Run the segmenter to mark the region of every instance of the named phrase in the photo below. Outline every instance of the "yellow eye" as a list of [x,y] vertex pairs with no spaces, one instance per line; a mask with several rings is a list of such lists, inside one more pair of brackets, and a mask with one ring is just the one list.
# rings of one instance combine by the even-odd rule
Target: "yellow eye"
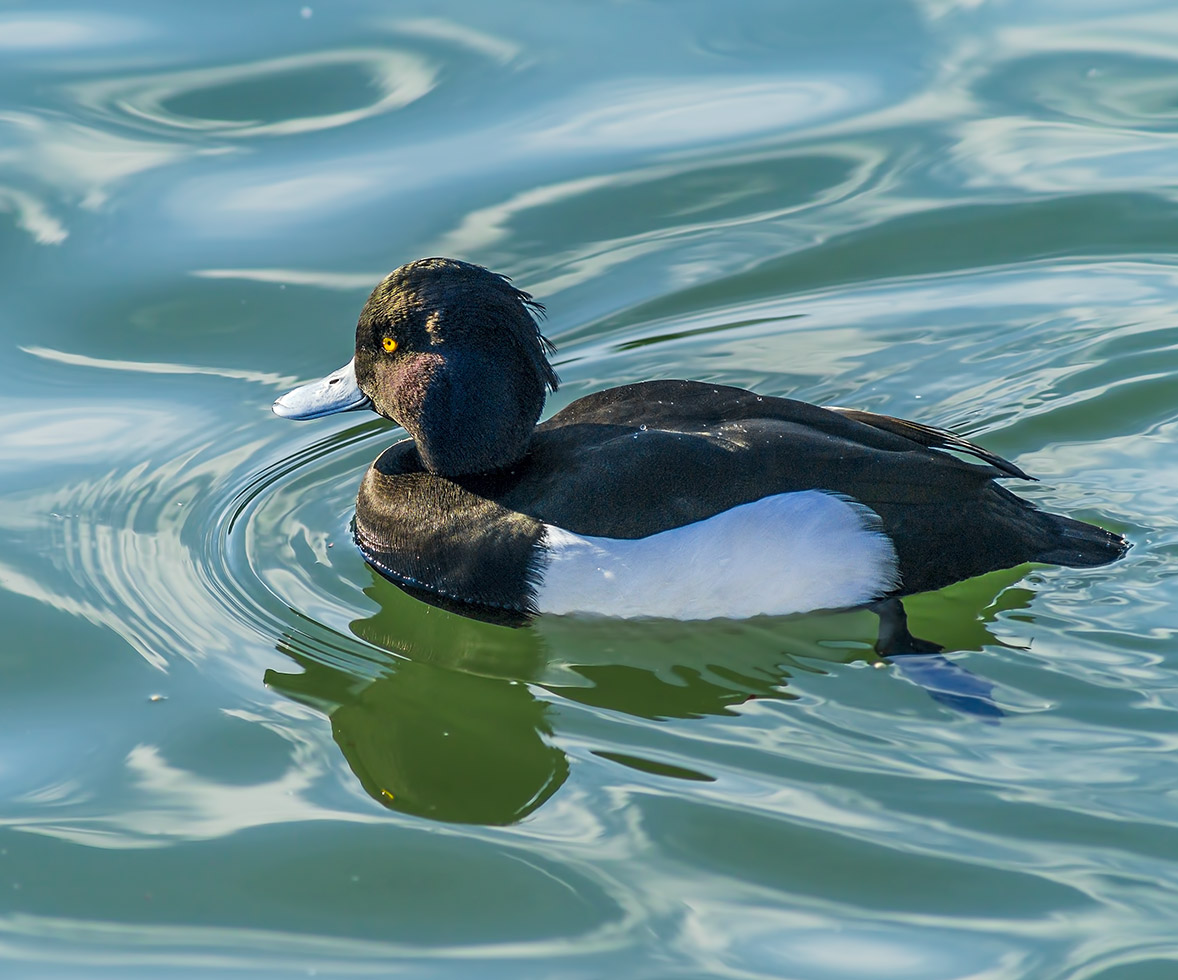
[[383,347],[385,351],[391,353],[395,351],[397,347],[397,343],[396,340],[390,337],[385,337],[383,340]]

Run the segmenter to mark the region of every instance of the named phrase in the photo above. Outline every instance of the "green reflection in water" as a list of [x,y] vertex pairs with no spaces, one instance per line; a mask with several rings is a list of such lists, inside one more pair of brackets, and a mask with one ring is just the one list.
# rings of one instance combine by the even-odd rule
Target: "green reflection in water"
[[333,736],[364,789],[380,803],[402,812],[450,822],[506,825],[521,819],[549,798],[569,775],[565,755],[546,741],[551,735],[544,704],[519,683],[448,670],[426,662],[392,661],[383,675],[367,682],[293,654],[305,670],[298,675],[267,671],[266,683],[288,696],[326,711],[331,720]]
[[[728,715],[753,698],[793,699],[785,686],[796,672],[821,673],[856,660],[882,663],[873,651],[874,617],[861,611],[746,621],[625,621],[550,617],[519,630],[470,619],[421,604],[375,576],[365,594],[380,604],[374,615],[350,624],[358,639],[393,654],[373,671],[326,663],[300,650],[291,635],[280,649],[302,667],[302,673],[266,672],[266,685],[329,716],[336,744],[365,791],[384,806],[403,813],[454,823],[508,825],[523,819],[551,798],[569,777],[569,760],[555,743],[554,712],[532,685],[558,699],[650,720]],[[1016,569],[970,581],[914,602],[914,621],[952,649],[965,650],[1001,643],[985,626],[1000,612],[1025,607],[1034,593],[1009,586],[1022,576]],[[593,754],[632,769],[672,779],[713,781],[708,772],[634,754],[600,749]]]

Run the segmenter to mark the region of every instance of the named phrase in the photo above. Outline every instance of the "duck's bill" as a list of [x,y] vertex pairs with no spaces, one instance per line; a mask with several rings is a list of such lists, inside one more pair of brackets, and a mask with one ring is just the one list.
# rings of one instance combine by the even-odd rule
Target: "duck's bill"
[[353,359],[347,365],[322,379],[291,390],[276,400],[272,407],[273,412],[280,417],[298,420],[307,420],[342,412],[371,408],[371,402],[357,384]]

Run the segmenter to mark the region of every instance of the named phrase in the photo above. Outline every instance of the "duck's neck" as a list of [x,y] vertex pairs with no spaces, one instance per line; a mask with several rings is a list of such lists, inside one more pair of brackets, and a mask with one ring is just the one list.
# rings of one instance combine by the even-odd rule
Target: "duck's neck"
[[429,375],[428,383],[414,386],[420,395],[418,410],[404,413],[401,422],[415,439],[425,469],[442,476],[455,477],[483,473],[505,468],[520,459],[526,452],[544,403],[545,390],[542,382],[528,375],[506,372],[489,377],[482,361],[438,358],[433,364],[424,366]]

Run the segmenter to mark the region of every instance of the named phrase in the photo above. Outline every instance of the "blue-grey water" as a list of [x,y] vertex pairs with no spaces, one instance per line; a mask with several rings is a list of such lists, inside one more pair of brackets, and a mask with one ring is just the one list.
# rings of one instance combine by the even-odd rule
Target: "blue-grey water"
[[[0,624],[0,976],[47,978],[293,977],[1026,980],[1172,980],[1178,973],[1178,22],[1173,4],[1146,0],[654,2],[146,3],[0,4]],[[355,318],[369,289],[394,265],[436,253],[490,265],[545,302],[563,384],[548,410],[602,387],[653,377],[692,377],[910,417],[972,436],[1042,479],[1019,491],[1041,505],[1127,533],[1135,547],[1123,562],[1095,570],[1019,567],[910,601],[913,631],[946,646],[950,692],[970,682],[998,712],[972,711],[918,670],[878,663],[867,612],[690,624],[549,618],[518,632],[429,609],[371,573],[351,546],[348,523],[363,468],[400,430],[370,415],[295,425],[270,415],[273,397],[348,360]]]

